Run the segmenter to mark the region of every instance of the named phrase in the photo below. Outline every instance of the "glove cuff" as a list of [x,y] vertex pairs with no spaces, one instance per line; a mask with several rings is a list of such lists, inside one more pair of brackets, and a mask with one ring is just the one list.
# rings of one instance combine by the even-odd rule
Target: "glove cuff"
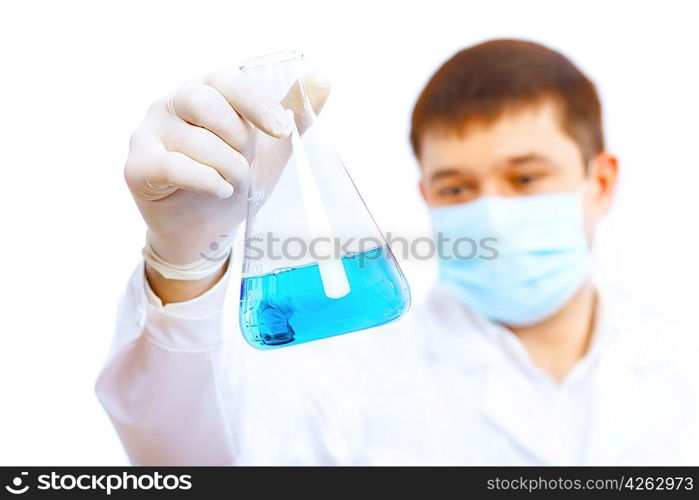
[[231,252],[230,246],[227,251],[214,259],[204,257],[194,262],[186,264],[173,264],[163,259],[155,250],[146,238],[146,244],[142,251],[142,255],[146,263],[160,273],[165,279],[190,281],[202,279],[212,275],[220,269],[228,259]]

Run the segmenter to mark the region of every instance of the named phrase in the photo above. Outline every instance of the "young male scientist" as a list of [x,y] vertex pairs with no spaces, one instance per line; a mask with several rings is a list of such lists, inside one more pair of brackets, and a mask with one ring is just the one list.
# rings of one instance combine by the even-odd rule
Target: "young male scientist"
[[[221,234],[232,234],[245,216],[252,127],[283,139],[291,126],[281,104],[266,96],[238,71],[217,71],[155,102],[132,136],[124,178],[148,227],[144,261],[134,271],[120,305],[113,347],[95,388],[133,464],[530,464],[696,464],[696,401],[677,343],[683,332],[658,316],[596,286],[591,277],[590,247],[596,225],[609,209],[617,179],[617,160],[604,146],[599,98],[593,83],[564,55],[538,44],[516,40],[493,40],[462,50],[441,66],[419,96],[412,115],[411,143],[421,168],[420,190],[431,213],[434,231],[454,240],[462,236],[497,235],[503,250],[497,259],[441,260],[439,281],[426,300],[399,321],[379,328],[265,353],[248,347],[224,316],[224,298],[232,267],[222,262],[202,276],[194,265]],[[321,110],[330,86],[317,76],[304,80],[314,109]]]

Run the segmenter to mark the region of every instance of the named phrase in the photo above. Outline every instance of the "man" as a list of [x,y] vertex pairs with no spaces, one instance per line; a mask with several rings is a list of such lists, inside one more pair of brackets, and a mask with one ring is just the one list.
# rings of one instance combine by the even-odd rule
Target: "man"
[[[431,212],[435,232],[454,240],[463,237],[497,237],[496,259],[442,259],[439,282],[426,301],[398,322],[373,330],[269,352],[251,350],[223,318],[223,297],[232,272],[226,264],[203,262],[199,256],[221,234],[231,234],[244,218],[252,126],[278,139],[288,136],[290,124],[282,108],[237,72],[217,72],[155,103],[133,137],[124,175],[149,228],[144,263],[135,270],[121,305],[113,351],[97,382],[97,392],[134,464],[667,464],[690,461],[695,403],[675,347],[675,333],[667,322],[596,288],[590,277],[589,249],[596,224],[610,207],[617,178],[617,159],[604,148],[600,104],[593,84],[563,55],[537,44],[514,40],[494,40],[460,51],[440,68],[420,95],[413,114],[411,142],[421,167],[420,189]],[[305,81],[314,108],[319,111],[330,89],[321,79]]]

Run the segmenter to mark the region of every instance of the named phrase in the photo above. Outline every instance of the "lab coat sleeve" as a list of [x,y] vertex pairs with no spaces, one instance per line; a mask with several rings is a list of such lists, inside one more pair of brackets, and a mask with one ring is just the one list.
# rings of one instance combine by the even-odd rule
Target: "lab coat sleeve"
[[109,416],[133,465],[226,465],[235,463],[235,449],[223,396],[230,388],[221,386],[226,377],[222,374],[225,338],[223,334],[223,302],[230,270],[221,281],[205,294],[191,301],[163,306],[147,296],[147,283],[144,277],[144,266],[141,262],[132,275],[118,309],[116,332],[110,353],[95,386],[96,394]]

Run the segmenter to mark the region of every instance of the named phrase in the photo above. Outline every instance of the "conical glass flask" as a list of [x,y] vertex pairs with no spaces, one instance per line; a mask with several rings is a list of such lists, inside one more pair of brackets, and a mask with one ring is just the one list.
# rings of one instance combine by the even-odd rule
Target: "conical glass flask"
[[377,326],[396,319],[408,309],[410,302],[409,287],[401,270],[337,154],[322,132],[303,83],[302,55],[291,50],[247,60],[240,69],[282,103],[293,123],[291,134],[283,139],[273,138],[256,129],[254,137],[245,236],[245,252],[240,301],[240,326],[245,339],[256,349],[271,349],[320,339]]

